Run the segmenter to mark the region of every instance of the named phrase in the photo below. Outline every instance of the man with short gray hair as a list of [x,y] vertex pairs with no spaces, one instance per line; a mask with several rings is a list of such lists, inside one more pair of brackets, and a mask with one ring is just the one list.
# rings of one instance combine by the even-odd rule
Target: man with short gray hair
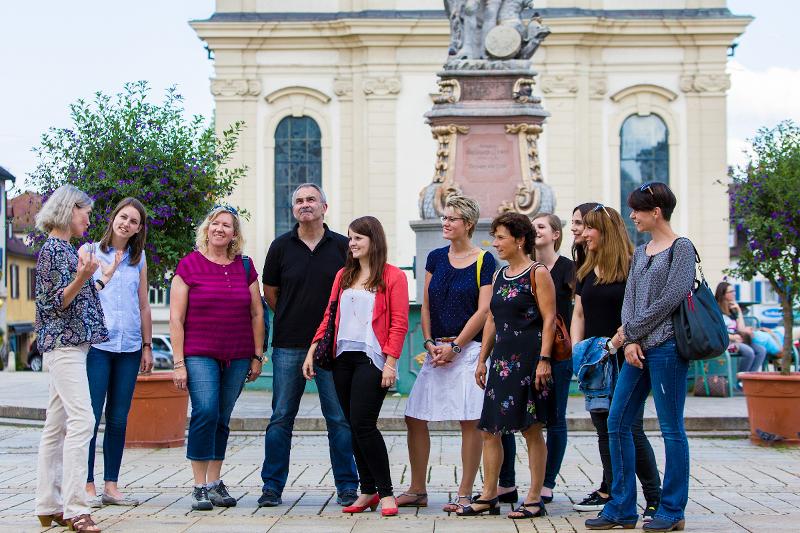
[[[258,501],[259,507],[280,505],[282,492],[288,477],[292,431],[305,385],[301,369],[316,330],[325,312],[335,275],[344,264],[348,247],[348,238],[332,231],[322,222],[328,206],[324,192],[317,184],[306,183],[299,186],[292,195],[292,213],[298,222],[291,231],[277,237],[271,244],[265,261],[262,279],[265,297],[274,314],[272,345],[273,382],[272,415],[265,436],[265,455],[261,475],[263,483],[262,494]],[[350,506],[357,498],[358,476],[353,457],[351,433],[338,400],[330,371],[317,368],[315,378],[322,410],[327,426],[331,461],[337,492],[337,503]]]

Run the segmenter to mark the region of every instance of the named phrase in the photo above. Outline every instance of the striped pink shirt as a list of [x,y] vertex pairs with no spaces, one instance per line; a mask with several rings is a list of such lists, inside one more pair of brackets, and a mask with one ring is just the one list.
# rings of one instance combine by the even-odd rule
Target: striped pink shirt
[[199,251],[193,251],[181,259],[175,272],[189,287],[188,302],[184,325],[184,356],[207,356],[224,361],[249,358],[259,350],[255,350],[250,310],[251,300],[249,285],[256,281],[258,276],[251,259],[249,279],[245,283],[245,272],[241,254],[237,255],[233,261],[226,265],[219,265],[207,259]]

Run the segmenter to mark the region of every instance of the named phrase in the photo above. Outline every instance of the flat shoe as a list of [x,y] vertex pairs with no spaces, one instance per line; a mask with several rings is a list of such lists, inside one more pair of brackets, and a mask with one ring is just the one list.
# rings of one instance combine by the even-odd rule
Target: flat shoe
[[[540,517],[548,514],[543,502],[541,500],[540,502],[524,503],[512,511],[522,516],[511,516],[509,513],[508,518],[513,520],[520,519],[527,519]],[[532,512],[527,509],[529,507],[534,507],[538,508],[537,512]]]
[[95,495],[97,496],[89,497],[87,498],[87,502],[91,508],[93,508],[97,509],[102,508],[103,504],[101,495]]
[[675,531],[682,531],[685,526],[685,521],[683,519],[673,523],[663,519],[654,518],[641,528],[645,531],[661,533]]
[[130,506],[137,506],[141,503],[136,499],[124,496],[121,498],[115,498],[109,495],[103,494],[100,499],[103,505]]

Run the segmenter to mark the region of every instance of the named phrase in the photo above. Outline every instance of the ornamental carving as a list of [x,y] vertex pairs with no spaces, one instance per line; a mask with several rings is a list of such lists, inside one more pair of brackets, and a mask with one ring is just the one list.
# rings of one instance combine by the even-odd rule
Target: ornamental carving
[[459,101],[461,96],[461,87],[459,81],[455,79],[447,79],[438,81],[439,93],[433,96],[433,100],[435,104],[453,104]]
[[685,75],[680,77],[680,87],[683,92],[723,92],[728,90],[731,86],[729,74],[724,73],[716,74],[705,74]]
[[377,97],[394,95],[399,93],[401,89],[401,83],[399,78],[395,77],[381,77],[366,78],[363,82],[362,88],[365,95],[370,96],[377,96]]
[[533,87],[535,83],[534,78],[520,78],[516,80],[512,89],[512,98],[517,102],[522,104],[534,102],[538,103],[540,99],[537,97],[533,96]]
[[577,77],[573,75],[551,74],[548,74],[540,76],[540,84],[542,92],[546,94],[551,94],[557,96],[577,93],[579,89]]
[[211,93],[217,97],[238,97],[249,96],[256,97],[260,95],[263,86],[259,80],[235,79],[211,79]]
[[352,99],[353,91],[353,84],[352,79],[346,78],[335,78],[333,84],[333,90],[335,95],[341,99]]
[[542,126],[538,124],[506,124],[506,133],[518,135],[522,174],[522,182],[518,186],[512,201],[504,201],[498,209],[498,213],[511,212],[517,212],[529,216],[533,216],[540,212],[553,212],[555,205],[555,199],[551,188],[543,182],[538,149],[538,138],[542,131]]
[[419,203],[420,215],[422,219],[433,219],[443,214],[447,197],[452,194],[460,194],[460,189],[454,180],[453,170],[456,155],[457,139],[458,134],[468,134],[470,127],[455,124],[432,126],[432,135],[438,144],[435,167],[432,183],[425,187],[420,193]]
[[604,97],[608,90],[608,85],[607,78],[604,76],[600,77],[594,77],[590,78],[589,83],[589,92],[590,98],[598,99]]

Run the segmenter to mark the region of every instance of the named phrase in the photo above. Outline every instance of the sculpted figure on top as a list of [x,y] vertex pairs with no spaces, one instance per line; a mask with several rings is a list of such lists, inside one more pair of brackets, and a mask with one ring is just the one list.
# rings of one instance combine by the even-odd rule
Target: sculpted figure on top
[[450,21],[451,38],[446,69],[500,69],[518,66],[519,61],[510,61],[516,65],[504,65],[502,61],[530,59],[540,44],[550,33],[549,27],[543,26],[537,12],[528,20],[523,20],[523,10],[533,7],[533,0],[444,0],[445,9]]

